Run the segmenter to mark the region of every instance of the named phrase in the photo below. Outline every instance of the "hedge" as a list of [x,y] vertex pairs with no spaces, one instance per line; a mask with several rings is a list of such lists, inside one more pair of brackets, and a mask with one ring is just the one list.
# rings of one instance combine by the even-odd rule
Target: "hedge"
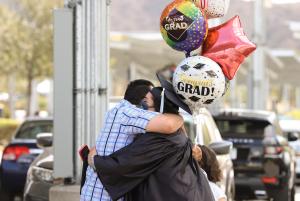
[[9,142],[9,141],[14,133],[17,127],[19,126],[20,122],[16,121],[17,120],[7,119],[1,119],[0,117],[0,144],[4,145]]

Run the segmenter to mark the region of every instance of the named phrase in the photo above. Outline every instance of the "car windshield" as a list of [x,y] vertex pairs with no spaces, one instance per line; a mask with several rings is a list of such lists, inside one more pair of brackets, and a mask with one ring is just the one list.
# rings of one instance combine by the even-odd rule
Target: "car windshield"
[[25,122],[21,127],[16,135],[15,139],[36,139],[37,134],[42,133],[52,133],[53,128],[53,124],[52,121],[34,121],[30,122]]
[[245,137],[258,138],[263,138],[264,135],[267,128],[269,124],[270,123],[266,121],[252,120],[248,120],[238,119],[234,120],[216,119],[216,123],[223,137],[242,137],[247,138]]
[[194,123],[190,122],[186,122],[188,121],[184,122],[184,126],[188,136],[191,140],[194,140],[196,136],[196,125]]

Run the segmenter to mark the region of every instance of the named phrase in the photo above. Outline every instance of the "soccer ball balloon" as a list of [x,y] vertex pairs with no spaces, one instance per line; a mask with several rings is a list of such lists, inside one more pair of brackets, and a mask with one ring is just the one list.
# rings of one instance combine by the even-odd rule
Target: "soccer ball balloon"
[[230,1],[231,0],[192,0],[205,12],[208,19],[217,18],[223,17],[227,12],[229,7]]
[[210,59],[206,57],[200,56],[193,56],[185,59],[178,65],[174,73],[173,78],[173,85],[174,89],[177,94],[190,108],[194,112],[205,106],[212,104],[216,100],[220,98],[224,95],[226,88],[226,82],[225,77],[220,67],[217,63]]

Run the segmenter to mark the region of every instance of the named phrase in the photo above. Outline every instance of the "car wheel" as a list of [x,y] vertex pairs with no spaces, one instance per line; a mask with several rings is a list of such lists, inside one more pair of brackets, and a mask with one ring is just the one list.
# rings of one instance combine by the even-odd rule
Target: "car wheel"
[[230,189],[228,189],[227,197],[227,201],[234,201],[235,193],[234,189],[234,185],[232,185],[231,184]]
[[14,195],[10,194],[11,193],[5,192],[5,191],[1,189],[0,192],[0,200],[3,201],[14,201]]
[[273,201],[292,201],[291,196],[292,198],[291,193],[292,195],[292,189],[291,191],[288,187],[288,185],[284,185],[282,189],[277,189],[273,191],[275,192],[272,192],[273,198],[274,198]]
[[14,201],[14,195],[4,190],[2,186],[1,177],[0,179],[0,200],[3,201]]
[[295,201],[295,187],[294,185],[291,191],[291,201]]

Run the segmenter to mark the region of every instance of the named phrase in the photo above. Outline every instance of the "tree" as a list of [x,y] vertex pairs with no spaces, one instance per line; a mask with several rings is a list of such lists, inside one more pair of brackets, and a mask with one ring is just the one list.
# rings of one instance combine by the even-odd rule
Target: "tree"
[[0,70],[2,74],[10,74],[18,65],[18,56],[20,52],[20,46],[22,41],[20,37],[21,33],[19,32],[20,18],[6,6],[1,6],[0,9],[0,21],[1,25],[0,30],[0,36],[1,34],[0,41],[1,45],[0,50],[0,60],[1,64],[0,66]]
[[17,9],[20,14],[25,30],[28,34],[29,40],[31,44],[29,54],[26,55],[24,59],[25,63],[24,68],[21,69],[24,73],[27,79],[27,98],[28,102],[27,109],[29,115],[35,111],[30,111],[31,89],[32,82],[34,78],[48,76],[46,77],[52,76],[53,68],[53,44],[52,40],[53,36],[53,28],[52,24],[53,20],[52,13],[54,7],[62,6],[63,2],[62,0],[18,0]]
[[0,32],[0,69],[1,79],[7,80],[8,84],[8,90],[10,99],[9,100],[9,105],[11,116],[13,117],[14,106],[15,88],[15,80],[16,70],[20,64],[20,57],[21,49],[23,49],[22,45],[24,45],[24,40],[22,39],[23,33],[19,32],[20,28],[20,18],[6,6],[0,6],[0,25],[1,23]]
[[6,25],[2,31],[0,27],[0,39],[1,43],[0,54],[0,61],[1,71],[10,74],[16,72],[18,76],[25,77],[27,81],[27,90],[26,94],[27,100],[27,115],[31,114],[35,111],[30,111],[31,93],[31,86],[34,79],[42,77],[48,77],[52,76],[53,68],[52,58],[53,52],[53,44],[52,40],[53,36],[52,18],[52,12],[53,8],[63,6],[63,0],[14,0],[13,6],[9,9],[6,7],[1,7],[0,14],[0,21],[4,21]]

